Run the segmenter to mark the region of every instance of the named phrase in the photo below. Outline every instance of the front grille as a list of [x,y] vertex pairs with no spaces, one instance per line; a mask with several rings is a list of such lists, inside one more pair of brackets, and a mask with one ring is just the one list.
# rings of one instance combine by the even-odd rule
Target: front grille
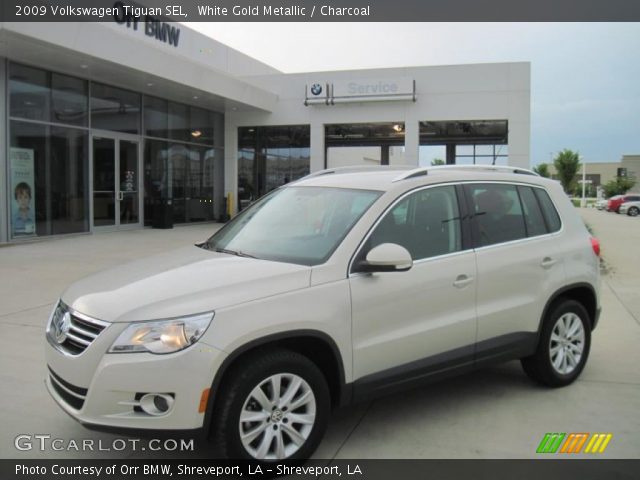
[[[64,303],[59,302],[52,316],[48,331],[49,339],[54,346],[60,350],[71,355],[78,355],[91,345],[91,344],[109,324],[72,311]],[[59,327],[64,324],[63,318],[67,313],[69,317],[66,334],[61,342],[57,337]]]
[[79,410],[81,409],[85,401],[88,390],[84,388],[76,386],[64,380],[49,367],[51,385],[61,398],[74,409]]

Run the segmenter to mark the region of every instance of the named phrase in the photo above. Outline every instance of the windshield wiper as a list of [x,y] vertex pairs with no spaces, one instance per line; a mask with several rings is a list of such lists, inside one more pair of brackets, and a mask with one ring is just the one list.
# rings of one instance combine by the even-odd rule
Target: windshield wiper
[[214,251],[221,253],[229,254],[241,257],[252,258],[256,258],[255,256],[239,251],[230,250],[230,249],[219,248],[215,248]]

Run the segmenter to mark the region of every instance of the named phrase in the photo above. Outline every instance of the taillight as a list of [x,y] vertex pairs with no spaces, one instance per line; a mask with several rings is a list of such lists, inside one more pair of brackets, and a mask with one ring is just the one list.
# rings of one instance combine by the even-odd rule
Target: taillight
[[596,256],[600,256],[600,243],[598,239],[594,237],[590,237],[592,248]]

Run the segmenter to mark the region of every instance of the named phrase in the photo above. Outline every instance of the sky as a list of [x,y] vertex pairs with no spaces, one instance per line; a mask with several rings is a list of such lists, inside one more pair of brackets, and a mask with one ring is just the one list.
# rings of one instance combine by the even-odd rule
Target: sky
[[560,150],[567,148],[579,152],[586,162],[618,162],[623,154],[640,154],[640,23],[190,23],[189,27],[287,73],[330,70],[521,61],[531,61],[531,164],[549,162]]

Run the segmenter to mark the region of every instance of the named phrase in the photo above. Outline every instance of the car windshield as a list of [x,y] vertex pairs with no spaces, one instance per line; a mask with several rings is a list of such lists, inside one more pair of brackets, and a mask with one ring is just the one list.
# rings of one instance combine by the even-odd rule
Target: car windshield
[[311,266],[323,263],[327,260],[356,222],[382,193],[378,191],[324,187],[295,187],[291,186],[276,190],[259,200],[237,216],[209,239],[203,246],[208,249],[243,256]]

